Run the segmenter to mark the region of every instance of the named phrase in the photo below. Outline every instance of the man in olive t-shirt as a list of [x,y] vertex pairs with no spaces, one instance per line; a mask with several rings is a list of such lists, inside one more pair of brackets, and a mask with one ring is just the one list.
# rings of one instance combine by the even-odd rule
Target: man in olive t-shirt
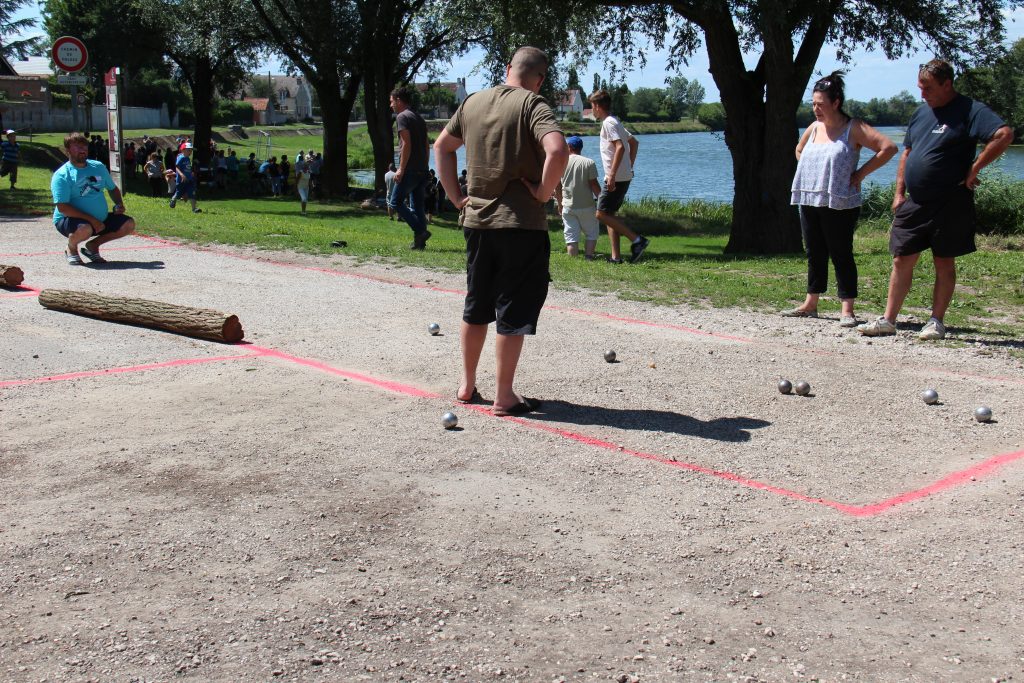
[[[538,94],[550,64],[546,54],[533,46],[518,49],[507,67],[505,84],[473,94],[465,100],[435,143],[435,160],[440,180],[452,203],[458,208],[467,246],[467,292],[460,335],[463,359],[463,376],[456,398],[464,403],[478,399],[476,372],[490,322],[496,321],[496,393],[493,405],[495,416],[521,415],[538,409],[539,401],[523,397],[512,388],[525,334],[533,334],[548,290],[550,246],[545,207],[563,173],[568,159],[568,148],[550,107]],[[465,144],[468,181],[464,194],[456,177],[456,150]]]

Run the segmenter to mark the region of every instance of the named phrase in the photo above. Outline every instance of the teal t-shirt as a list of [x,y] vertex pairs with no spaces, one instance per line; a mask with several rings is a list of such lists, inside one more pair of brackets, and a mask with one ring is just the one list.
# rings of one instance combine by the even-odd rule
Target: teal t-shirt
[[[116,187],[106,167],[99,161],[87,160],[85,168],[77,168],[68,161],[53,174],[51,182],[51,191],[54,204],[63,203],[71,204],[75,208],[101,221],[105,220],[109,212],[108,205],[104,192]],[[53,219],[55,224],[64,217],[55,206]]]

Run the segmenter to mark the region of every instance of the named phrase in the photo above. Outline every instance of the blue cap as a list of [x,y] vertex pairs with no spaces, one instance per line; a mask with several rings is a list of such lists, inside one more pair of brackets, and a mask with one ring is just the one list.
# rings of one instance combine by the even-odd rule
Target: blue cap
[[583,141],[581,137],[573,135],[566,139],[568,146],[574,149],[582,149],[583,145]]

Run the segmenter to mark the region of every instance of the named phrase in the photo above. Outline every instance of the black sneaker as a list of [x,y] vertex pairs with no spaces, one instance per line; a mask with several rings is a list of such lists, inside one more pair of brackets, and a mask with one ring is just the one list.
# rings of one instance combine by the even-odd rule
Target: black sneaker
[[416,250],[424,250],[426,245],[427,240],[429,240],[432,235],[428,230],[415,235],[413,244],[411,245],[411,249]]
[[631,244],[631,257],[630,262],[635,263],[640,260],[640,259],[649,245],[649,240],[643,236],[639,236],[639,241]]
[[623,262],[622,258],[617,258],[617,259],[610,256],[609,255],[606,259],[607,262],[613,264],[622,264]]

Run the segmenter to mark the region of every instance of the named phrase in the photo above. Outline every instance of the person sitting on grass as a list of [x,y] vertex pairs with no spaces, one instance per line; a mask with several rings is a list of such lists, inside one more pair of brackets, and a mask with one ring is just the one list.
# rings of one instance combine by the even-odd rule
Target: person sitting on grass
[[175,208],[177,200],[182,197],[187,196],[191,203],[193,213],[201,213],[201,209],[196,207],[196,184],[191,162],[191,157],[193,146],[191,142],[186,142],[177,158],[175,165],[177,176],[177,186],[169,204],[170,208]]
[[[67,239],[66,261],[71,265],[83,265],[81,255],[95,263],[104,263],[105,259],[100,254],[99,249],[104,243],[133,234],[136,222],[125,213],[122,195],[103,163],[88,159],[89,142],[83,133],[75,132],[65,137],[64,146],[68,161],[54,172],[51,181],[55,229]],[[108,192],[114,203],[113,211],[109,209],[103,191]]]

